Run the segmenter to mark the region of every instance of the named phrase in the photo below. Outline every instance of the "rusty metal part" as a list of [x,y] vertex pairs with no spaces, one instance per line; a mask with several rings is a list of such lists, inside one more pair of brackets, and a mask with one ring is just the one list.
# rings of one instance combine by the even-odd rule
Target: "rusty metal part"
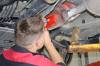
[[79,40],[80,28],[78,27],[74,27],[72,33],[71,39],[71,43],[72,45],[78,43],[76,44],[80,43],[77,41]]
[[98,51],[100,50],[100,43],[96,44],[88,44],[76,45],[71,45],[69,46],[69,50],[68,51],[72,53],[75,52],[83,52],[84,53],[85,52]]

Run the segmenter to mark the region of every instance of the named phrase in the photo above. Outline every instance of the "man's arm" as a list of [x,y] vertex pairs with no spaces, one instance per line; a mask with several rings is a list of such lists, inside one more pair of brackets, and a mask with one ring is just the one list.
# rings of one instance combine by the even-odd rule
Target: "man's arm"
[[52,42],[51,41],[50,36],[48,31],[44,31],[44,40],[45,44],[44,45],[49,53],[49,56],[50,54],[52,61],[53,59],[53,62],[57,64],[57,63],[61,64],[64,63],[63,59],[57,51]]

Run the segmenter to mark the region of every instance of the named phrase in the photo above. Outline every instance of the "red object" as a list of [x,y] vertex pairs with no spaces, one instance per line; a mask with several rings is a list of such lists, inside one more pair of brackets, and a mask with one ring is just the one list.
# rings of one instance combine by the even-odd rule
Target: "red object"
[[52,28],[55,24],[56,26],[57,21],[59,18],[59,14],[53,13],[49,14],[51,15],[46,16],[46,18],[48,21],[47,25],[45,26],[48,30],[51,26]]
[[[55,10],[45,17],[48,21],[47,25],[44,27],[48,29],[56,25],[58,20],[58,19],[62,19],[63,22],[63,20],[61,13],[62,14],[62,10],[60,9],[64,8],[64,10],[68,10],[74,7],[75,5],[71,3],[67,2],[65,2],[61,5],[59,6],[62,6],[57,8],[56,6]],[[58,11],[61,11],[61,12],[60,14],[56,9],[56,8],[60,10]]]
[[89,66],[100,66],[100,61],[97,62],[89,64]]
[[72,3],[68,2],[64,2],[63,4],[63,8],[67,10],[71,9],[72,8],[76,6]]

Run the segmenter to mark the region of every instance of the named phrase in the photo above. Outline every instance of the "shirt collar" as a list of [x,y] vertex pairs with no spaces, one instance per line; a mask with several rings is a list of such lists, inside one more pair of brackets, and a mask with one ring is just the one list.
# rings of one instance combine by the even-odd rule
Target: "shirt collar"
[[38,53],[33,53],[31,52],[25,48],[24,48],[20,46],[16,45],[12,47],[13,50],[17,52],[26,53],[32,53],[34,55],[40,54],[39,55],[41,54]]

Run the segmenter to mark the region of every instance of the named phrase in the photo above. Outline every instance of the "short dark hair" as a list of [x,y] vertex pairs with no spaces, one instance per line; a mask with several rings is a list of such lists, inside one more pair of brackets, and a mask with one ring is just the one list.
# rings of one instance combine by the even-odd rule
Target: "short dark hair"
[[15,32],[17,33],[15,33],[16,37],[16,44],[20,45],[21,46],[27,46],[31,44],[32,44],[32,42],[34,39],[36,34],[42,31],[43,25],[44,24],[40,22],[40,18],[38,17],[28,17],[30,18],[23,19],[18,22],[17,21],[16,30]]

